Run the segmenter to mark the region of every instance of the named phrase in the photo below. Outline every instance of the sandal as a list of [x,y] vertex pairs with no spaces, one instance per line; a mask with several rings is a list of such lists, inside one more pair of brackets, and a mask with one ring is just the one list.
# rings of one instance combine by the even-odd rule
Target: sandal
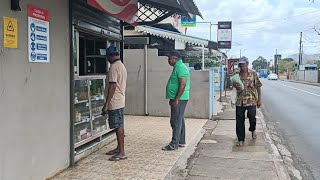
[[170,145],[168,145],[162,148],[163,151],[170,151],[177,150]]
[[127,156],[122,156],[118,154],[119,155],[115,155],[110,158],[109,157],[109,161],[115,161],[126,160],[127,158]]
[[240,147],[243,146],[244,146],[244,141],[239,141],[236,145]]
[[252,134],[252,138],[255,139],[257,138],[257,134],[256,131],[253,131]]
[[118,149],[114,149],[114,150],[109,151],[105,154],[108,155],[115,155],[119,154],[119,150]]

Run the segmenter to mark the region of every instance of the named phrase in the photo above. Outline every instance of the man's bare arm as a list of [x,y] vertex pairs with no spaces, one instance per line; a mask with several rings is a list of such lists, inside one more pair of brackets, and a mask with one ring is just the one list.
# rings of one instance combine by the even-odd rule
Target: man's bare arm
[[258,104],[257,104],[259,108],[261,105],[261,87],[259,87],[257,88],[258,96]]
[[180,100],[180,99],[184,92],[186,86],[187,78],[179,78],[179,89],[177,94],[175,100]]
[[116,83],[112,83],[114,82],[110,83],[109,83],[107,96],[106,101],[103,108],[103,111],[106,111],[109,105],[111,100],[114,95],[116,88]]

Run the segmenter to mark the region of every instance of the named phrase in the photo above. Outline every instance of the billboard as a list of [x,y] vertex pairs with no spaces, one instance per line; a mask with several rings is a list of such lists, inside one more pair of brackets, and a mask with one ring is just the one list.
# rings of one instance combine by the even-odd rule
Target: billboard
[[217,40],[218,42],[218,49],[231,49],[232,45],[232,22],[230,21],[220,21],[222,22],[218,22]]
[[196,25],[196,15],[190,15],[191,17],[191,19],[186,16],[181,16],[181,26],[184,27],[195,27]]

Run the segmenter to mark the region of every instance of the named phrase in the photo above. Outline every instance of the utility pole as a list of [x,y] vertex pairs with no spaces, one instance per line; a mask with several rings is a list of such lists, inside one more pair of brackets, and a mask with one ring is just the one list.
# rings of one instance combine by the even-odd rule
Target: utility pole
[[278,74],[278,61],[277,48],[276,50],[276,54],[274,58],[274,62],[275,74]]
[[299,45],[300,43],[299,54],[299,65],[303,64],[302,63],[302,31],[300,34],[300,41]]
[[196,22],[199,24],[209,24],[210,28],[210,42],[212,39],[212,27],[213,25],[217,25],[219,24],[215,24],[210,21],[211,22]]

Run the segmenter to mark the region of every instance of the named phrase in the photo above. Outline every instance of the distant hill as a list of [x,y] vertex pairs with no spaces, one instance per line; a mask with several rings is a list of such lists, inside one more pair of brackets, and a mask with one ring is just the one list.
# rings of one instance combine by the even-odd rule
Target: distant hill
[[[303,54],[303,62],[306,63],[307,61],[316,60],[320,60],[320,53],[318,54],[314,54],[310,55],[306,54]],[[289,56],[286,58],[290,58],[294,59],[297,63],[299,60],[299,54],[294,54]]]

